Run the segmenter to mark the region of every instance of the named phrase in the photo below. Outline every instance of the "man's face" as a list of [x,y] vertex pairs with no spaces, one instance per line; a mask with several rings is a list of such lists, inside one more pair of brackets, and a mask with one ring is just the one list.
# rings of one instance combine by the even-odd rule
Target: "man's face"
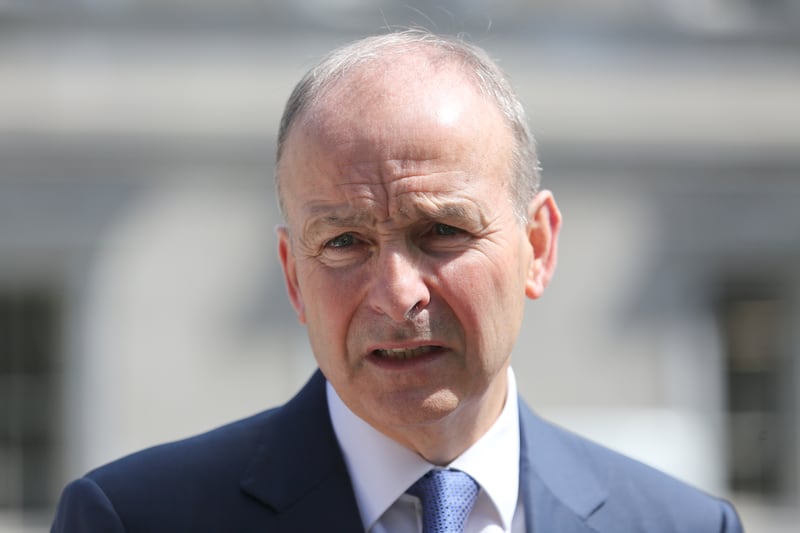
[[[506,391],[506,370],[522,319],[525,295],[537,297],[543,261],[534,251],[539,233],[517,219],[509,192],[511,136],[499,112],[455,72],[415,73],[411,64],[342,82],[292,127],[279,168],[288,226],[279,231],[279,250],[291,300],[308,333],[320,369],[350,409],[378,429],[402,442],[405,431],[465,416],[486,430],[502,408]],[[555,209],[551,196],[534,200]]]

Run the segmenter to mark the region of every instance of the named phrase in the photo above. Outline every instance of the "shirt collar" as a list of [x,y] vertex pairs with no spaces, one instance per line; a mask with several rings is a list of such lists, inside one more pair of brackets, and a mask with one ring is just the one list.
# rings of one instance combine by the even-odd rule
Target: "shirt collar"
[[[356,415],[344,403],[328,382],[327,394],[330,417],[347,465],[363,523],[367,531],[395,501],[418,479],[434,466],[415,453],[385,436]],[[509,367],[507,398],[499,418],[481,438],[448,466],[466,472],[476,480],[490,499],[499,515],[505,530],[509,530],[517,505],[519,478],[519,422],[516,384],[513,372]]]
[[510,531],[513,517],[516,510],[519,492],[519,469],[520,447],[519,420],[516,381],[513,372],[509,366],[508,375],[508,392],[504,406],[498,419],[480,439],[452,462],[449,466],[467,473],[476,480],[488,495],[498,512],[505,531]]

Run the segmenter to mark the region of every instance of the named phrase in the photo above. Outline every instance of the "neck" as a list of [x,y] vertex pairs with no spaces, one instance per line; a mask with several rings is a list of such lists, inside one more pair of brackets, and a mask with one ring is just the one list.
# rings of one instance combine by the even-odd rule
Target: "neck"
[[438,420],[423,424],[398,428],[376,428],[390,438],[416,453],[432,464],[439,466],[445,466],[451,463],[485,434],[499,417],[507,400],[508,386],[507,369],[502,372],[501,378],[481,396],[462,403],[455,410]]

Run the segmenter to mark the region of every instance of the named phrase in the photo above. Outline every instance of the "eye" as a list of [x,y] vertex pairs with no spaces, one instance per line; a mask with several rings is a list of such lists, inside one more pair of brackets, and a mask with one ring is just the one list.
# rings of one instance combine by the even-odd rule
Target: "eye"
[[330,268],[342,268],[357,265],[370,257],[372,251],[372,247],[369,240],[361,233],[357,232],[344,232],[322,241],[321,247],[317,248],[317,252],[315,256],[321,263]]
[[356,241],[355,237],[350,233],[344,233],[329,240],[325,243],[325,248],[342,248],[352,246]]
[[453,226],[446,224],[438,223],[433,226],[433,231],[435,235],[440,236],[450,236],[462,234],[462,230]]
[[470,232],[460,227],[440,222],[434,222],[425,229],[419,240],[419,246],[425,251],[429,253],[451,253],[461,251],[472,243],[474,238]]

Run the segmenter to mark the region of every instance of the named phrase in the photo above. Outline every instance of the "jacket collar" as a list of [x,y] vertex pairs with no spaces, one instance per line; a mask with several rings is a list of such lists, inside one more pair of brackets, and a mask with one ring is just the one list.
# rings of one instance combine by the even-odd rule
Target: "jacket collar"
[[279,520],[282,515],[293,530],[300,531],[320,531],[334,529],[338,531],[358,531],[363,529],[349,476],[330,421],[325,393],[325,379],[318,370],[297,395],[284,406],[272,411],[266,425],[261,443],[242,480],[241,486],[244,491],[275,511]]
[[[244,475],[241,486],[244,491],[275,511],[279,519],[283,516],[289,529],[307,531],[319,530],[356,531],[363,530],[349,475],[329,418],[324,378],[318,370],[297,395],[284,406],[270,412],[259,448]],[[603,506],[608,496],[601,472],[594,470],[587,462],[580,439],[541,420],[520,400],[519,405],[521,447],[520,452],[520,482],[528,531],[592,532],[586,521]]]
[[588,519],[603,506],[608,496],[602,473],[597,471],[588,463],[581,439],[544,421],[534,413],[520,400],[520,436],[521,440],[520,463],[521,490],[525,503],[527,529],[535,531],[582,532],[594,530],[587,523]]

